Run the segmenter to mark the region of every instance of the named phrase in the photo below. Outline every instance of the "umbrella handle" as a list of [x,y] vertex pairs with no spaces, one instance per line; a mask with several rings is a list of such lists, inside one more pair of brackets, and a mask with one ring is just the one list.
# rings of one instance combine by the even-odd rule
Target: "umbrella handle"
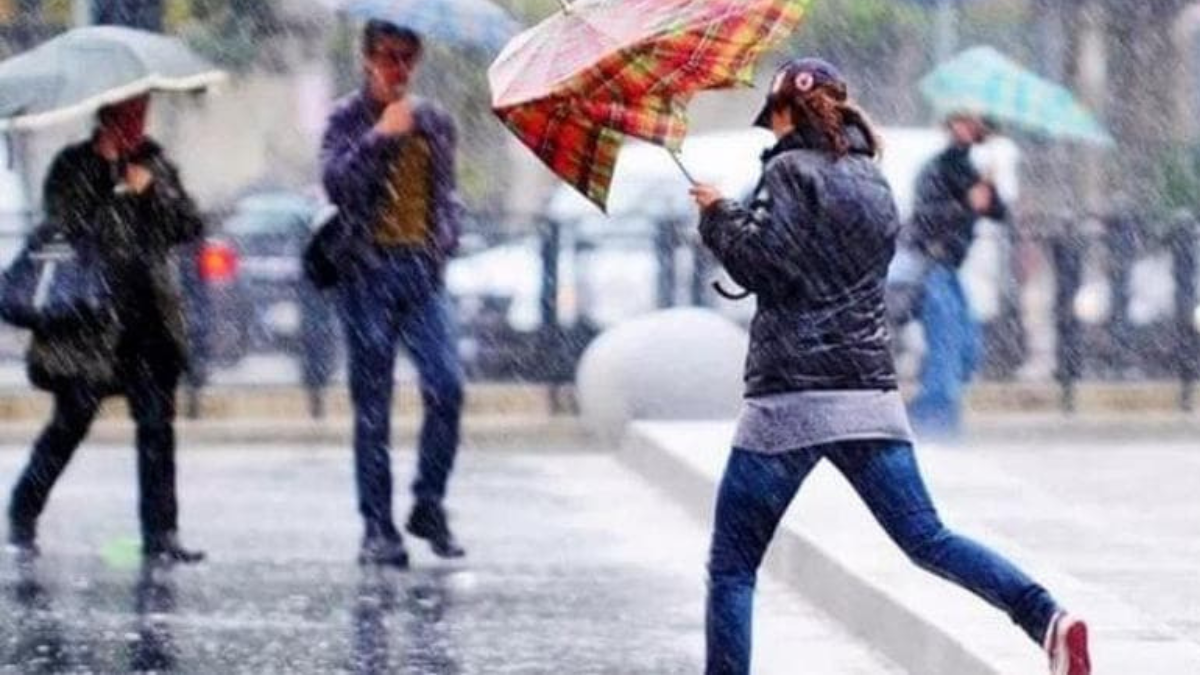
[[693,176],[682,162],[681,158],[678,152],[671,150],[667,150],[668,153],[682,172],[686,179],[694,186],[699,184],[699,181]]
[[562,8],[562,11],[567,14],[569,14],[573,11],[571,6],[568,0],[558,0],[558,2]]
[[718,280],[711,283],[711,287],[721,296],[729,300],[737,301],[742,300],[751,296],[752,292],[745,290],[739,292],[726,290]]

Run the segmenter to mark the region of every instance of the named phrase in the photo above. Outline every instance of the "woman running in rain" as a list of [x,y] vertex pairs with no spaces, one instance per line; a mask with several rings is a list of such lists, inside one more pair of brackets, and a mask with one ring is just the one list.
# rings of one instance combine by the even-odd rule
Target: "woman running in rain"
[[691,191],[702,212],[699,231],[732,278],[758,297],[745,373],[746,399],[729,460],[719,489],[710,557],[707,614],[707,674],[737,674],[750,672],[752,604],[757,571],[779,521],[807,475],[821,459],[828,459],[843,473],[889,535],[918,566],[961,585],[1002,610],[1048,653],[1052,675],[1088,675],[1087,625],[1064,610],[1047,591],[998,554],[944,527],[923,483],[913,452],[911,429],[897,385],[885,315],[884,284],[900,224],[891,190],[875,162],[880,150],[874,129],[848,96],[847,85],[835,67],[817,58],[788,61],[779,71],[755,125],[772,129],[779,142],[764,154],[764,174],[749,207],[724,198],[714,187],[699,184]]

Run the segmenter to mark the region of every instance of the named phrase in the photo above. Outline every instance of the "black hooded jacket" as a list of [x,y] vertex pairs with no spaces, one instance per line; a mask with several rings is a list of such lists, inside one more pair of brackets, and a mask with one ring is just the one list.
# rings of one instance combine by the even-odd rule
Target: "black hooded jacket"
[[746,396],[809,390],[895,389],[897,385],[884,306],[884,283],[900,226],[892,191],[874,160],[865,130],[852,124],[844,129],[851,151],[840,160],[820,135],[795,131],[764,154],[764,173],[752,203],[747,206],[725,199],[705,210],[700,223],[701,236],[734,280],[757,296],[757,311],[753,320],[745,372]]

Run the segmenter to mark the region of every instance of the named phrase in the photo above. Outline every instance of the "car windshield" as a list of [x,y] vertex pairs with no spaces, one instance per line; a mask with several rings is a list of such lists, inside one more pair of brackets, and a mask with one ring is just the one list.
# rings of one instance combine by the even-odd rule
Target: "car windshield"
[[285,192],[256,194],[242,198],[237,202],[233,214],[224,222],[224,229],[227,234],[237,237],[259,236],[288,233],[298,226],[306,227],[315,209],[310,200],[300,195]]
[[289,233],[299,225],[304,225],[307,221],[307,213],[295,210],[255,210],[237,212],[226,221],[224,225],[227,234],[240,237],[269,235]]

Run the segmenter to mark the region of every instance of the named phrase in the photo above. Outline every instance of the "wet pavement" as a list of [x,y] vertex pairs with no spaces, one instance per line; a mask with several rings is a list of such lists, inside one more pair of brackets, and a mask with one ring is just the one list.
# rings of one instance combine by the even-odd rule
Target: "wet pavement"
[[[577,449],[544,448],[530,452],[475,450],[462,455],[449,502],[469,557],[451,564],[436,559],[420,541],[408,541],[414,564],[409,572],[365,570],[354,564],[358,538],[348,451],[344,448],[202,447],[181,454],[179,468],[184,542],[207,549],[211,561],[195,567],[143,571],[137,561],[133,455],[127,448],[83,447],[55,492],[41,526],[42,559],[26,570],[7,555],[0,563],[0,672],[95,672],[166,671],[208,673],[343,672],[383,673],[693,673],[701,671],[705,533],[698,523],[609,455]],[[881,674],[900,671],[772,580],[764,578],[756,619],[756,673],[804,672]],[[25,457],[23,448],[0,448],[0,481],[6,491]],[[410,452],[396,453],[397,486],[405,486],[413,464]],[[398,489],[397,515],[403,517],[409,504],[405,489]]]

